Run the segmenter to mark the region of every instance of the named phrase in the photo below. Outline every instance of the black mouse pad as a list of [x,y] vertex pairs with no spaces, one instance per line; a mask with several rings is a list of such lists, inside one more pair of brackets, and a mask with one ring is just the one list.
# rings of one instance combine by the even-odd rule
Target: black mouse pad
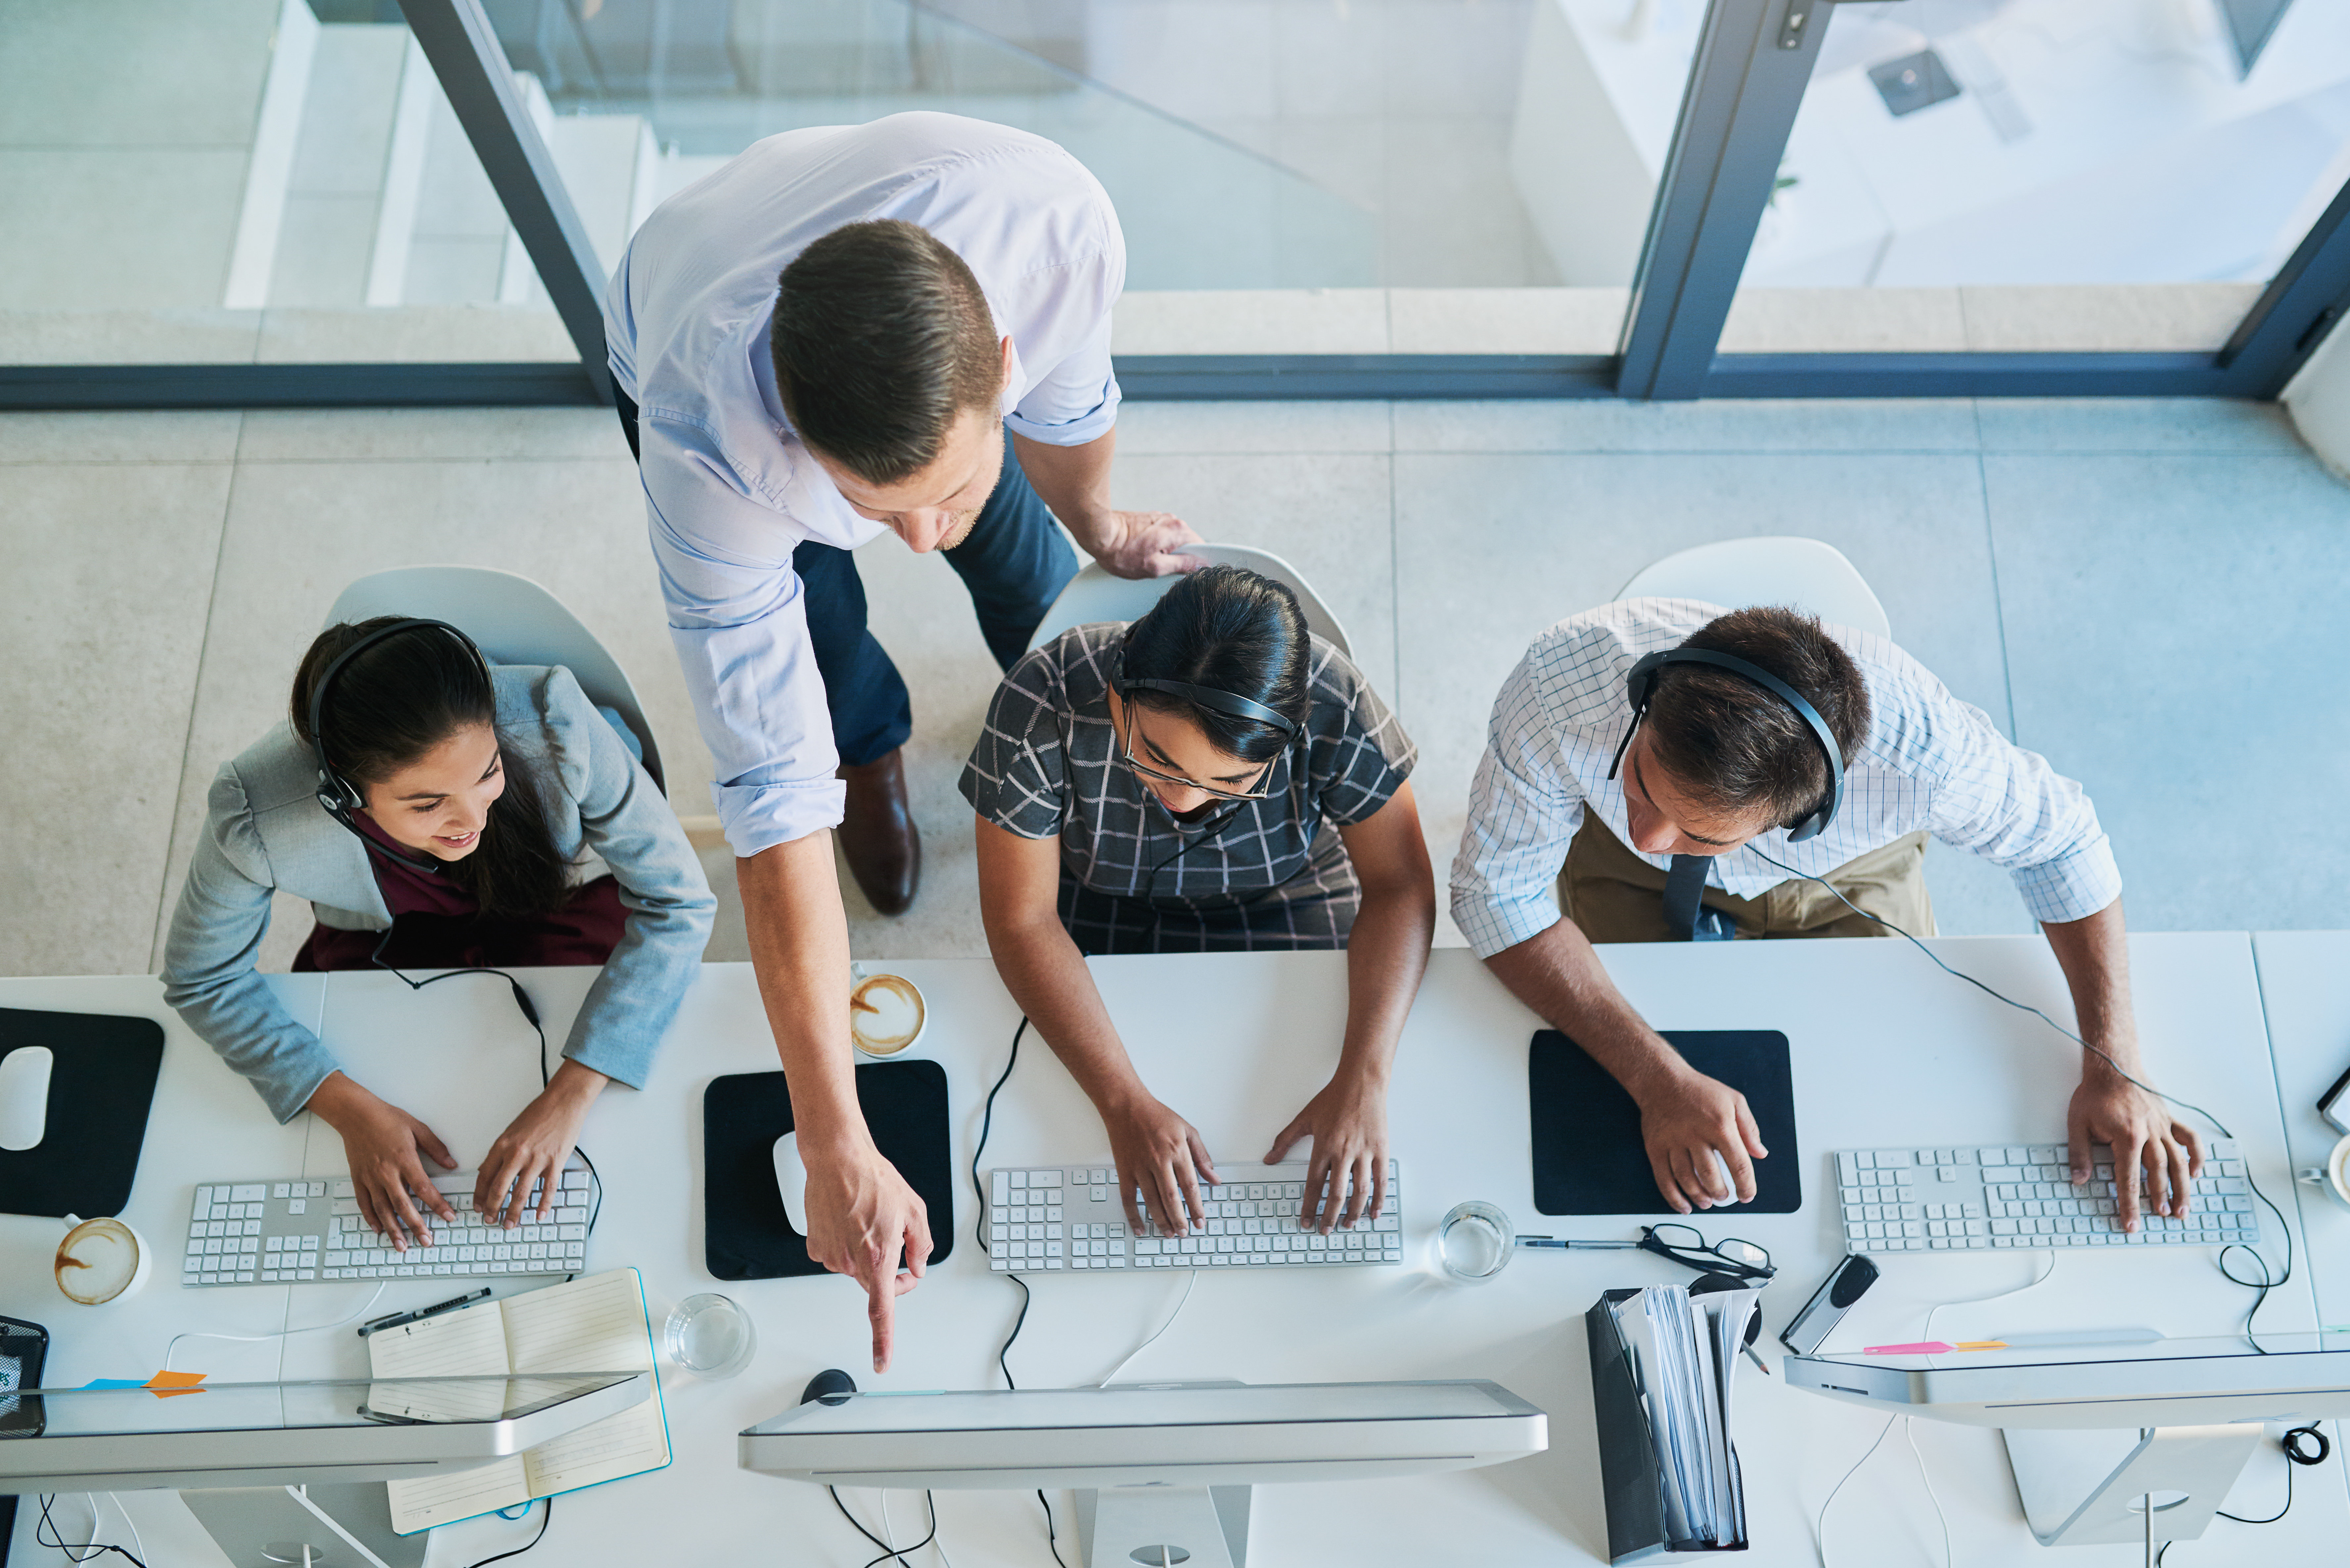
[[[704,1098],[705,1266],[719,1280],[746,1280],[824,1273],[807,1253],[806,1241],[788,1223],[775,1174],[772,1146],[795,1127],[785,1075],[773,1071],[717,1077],[706,1087]],[[941,1262],[951,1254],[955,1229],[946,1081],[942,1067],[932,1060],[857,1065],[854,1072],[860,1107],[878,1147],[921,1197],[927,1209],[932,1243],[930,1262]]]
[[[1533,1037],[1529,1059],[1533,1176],[1536,1210],[1544,1215],[1652,1215],[1669,1212],[1658,1188],[1640,1136],[1638,1107],[1630,1096],[1603,1067],[1562,1033],[1543,1030]],[[1802,1206],[1801,1162],[1794,1127],[1790,1047],[1785,1034],[1773,1031],[1673,1031],[1662,1035],[1696,1069],[1743,1093],[1769,1157],[1754,1162],[1757,1191],[1754,1201],[1692,1214],[1794,1213]]]
[[53,1055],[43,1138],[29,1150],[0,1150],[0,1212],[45,1217],[120,1215],[129,1203],[164,1047],[164,1030],[151,1018],[0,1008],[0,1059],[25,1047],[47,1046]]

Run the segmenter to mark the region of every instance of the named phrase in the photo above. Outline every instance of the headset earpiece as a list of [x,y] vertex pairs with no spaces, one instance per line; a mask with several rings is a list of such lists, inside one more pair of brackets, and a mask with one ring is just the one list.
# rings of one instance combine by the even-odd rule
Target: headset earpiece
[[1834,821],[1841,806],[1845,783],[1844,761],[1834,732],[1815,708],[1794,689],[1750,661],[1713,650],[1679,648],[1644,655],[1627,675],[1627,699],[1634,715],[1607,774],[1614,780],[1632,738],[1648,710],[1660,672],[1672,664],[1720,669],[1759,686],[1779,698],[1804,720],[1824,753],[1830,774],[1829,789],[1820,805],[1784,826],[1790,842],[1803,842],[1818,836]]

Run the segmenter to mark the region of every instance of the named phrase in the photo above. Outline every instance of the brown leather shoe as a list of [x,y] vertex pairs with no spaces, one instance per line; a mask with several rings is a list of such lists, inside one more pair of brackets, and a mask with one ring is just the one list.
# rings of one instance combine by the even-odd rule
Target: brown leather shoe
[[840,841],[853,877],[861,892],[878,912],[890,916],[901,914],[911,905],[918,887],[920,866],[920,839],[907,801],[901,750],[896,750],[868,764],[839,766],[837,776],[847,783],[845,815],[839,832]]

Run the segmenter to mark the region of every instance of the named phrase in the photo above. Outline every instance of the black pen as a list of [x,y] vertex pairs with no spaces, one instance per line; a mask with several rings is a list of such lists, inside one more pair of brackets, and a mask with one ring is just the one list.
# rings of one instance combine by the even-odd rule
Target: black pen
[[491,1287],[484,1287],[444,1302],[418,1310],[392,1314],[363,1324],[356,1332],[364,1339],[376,1332],[423,1320],[452,1311],[492,1295]]
[[1631,1250],[1639,1248],[1638,1241],[1629,1241],[1558,1239],[1543,1235],[1520,1234],[1513,1238],[1515,1244],[1521,1247],[1565,1250]]

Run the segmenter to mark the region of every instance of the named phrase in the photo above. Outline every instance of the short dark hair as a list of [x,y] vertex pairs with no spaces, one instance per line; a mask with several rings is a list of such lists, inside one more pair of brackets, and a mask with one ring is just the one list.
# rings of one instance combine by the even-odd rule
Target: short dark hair
[[[1708,808],[1731,816],[1762,809],[1782,826],[1794,822],[1822,804],[1830,789],[1830,771],[1815,732],[1798,712],[1771,691],[1728,670],[1679,664],[1659,670],[1645,723],[1655,762]],[[1788,607],[1762,607],[1735,610],[1711,622],[1679,646],[1729,654],[1755,665],[1801,693],[1825,721],[1848,767],[1870,725],[1870,701],[1858,667],[1814,617]]]
[[995,409],[1003,385],[1002,356],[991,308],[976,279],[961,257],[918,224],[897,219],[846,224],[817,239],[782,270],[769,337],[784,412],[804,441],[872,484],[896,484],[934,460],[955,416],[965,409]]
[[[1128,629],[1123,650],[1124,672],[1128,678],[1165,680],[1233,694],[1278,711],[1302,731],[1310,705],[1310,638],[1299,602],[1288,586],[1244,568],[1217,564],[1185,576]],[[1216,748],[1244,762],[1260,763],[1280,754],[1292,736],[1276,725],[1206,708],[1178,695],[1145,690],[1126,699],[1139,706],[1180,716],[1198,726]]]
[[310,698],[317,680],[341,652],[397,620],[389,617],[330,626],[315,639],[298,665],[289,704],[295,733],[306,744],[320,751],[338,774],[358,785],[379,784],[463,729],[480,724],[495,732],[507,780],[472,856],[442,867],[452,882],[473,896],[484,914],[525,917],[551,913],[571,898],[567,867],[556,847],[546,818],[537,770],[495,728],[495,695],[481,660],[460,639],[431,627],[383,639],[360,652],[337,672],[321,711],[324,745],[309,728]]

